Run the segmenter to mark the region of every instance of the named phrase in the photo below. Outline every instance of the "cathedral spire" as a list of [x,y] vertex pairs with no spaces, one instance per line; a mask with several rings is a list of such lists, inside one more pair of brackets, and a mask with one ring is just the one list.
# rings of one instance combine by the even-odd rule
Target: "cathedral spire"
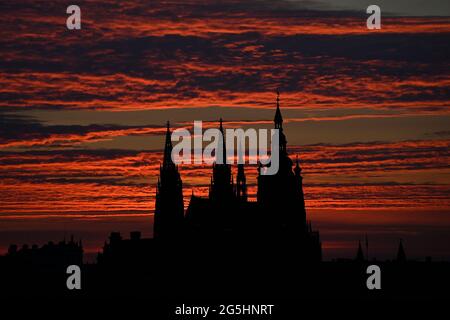
[[277,106],[275,115],[274,120],[275,125],[275,129],[282,129],[282,125],[283,121],[280,109],[280,93],[278,89],[277,91]]
[[[226,164],[227,163],[226,158],[226,150],[225,135],[223,127],[223,121],[221,117],[220,120],[220,124],[219,129],[222,135],[222,139],[221,144],[219,142],[219,148],[221,148],[222,152],[222,164]],[[220,153],[219,154],[220,156]]]
[[[283,125],[283,120],[280,109],[280,94],[278,90],[277,91],[277,102],[276,100],[277,105],[274,119],[275,129],[279,129],[279,145],[280,155],[287,157],[287,151],[286,147],[287,145],[287,141],[285,136],[283,132],[283,128],[282,123]],[[290,163],[292,167],[292,162],[290,162]]]
[[170,127],[170,123],[171,122],[167,121],[167,128],[165,140],[164,154],[163,161],[163,168],[167,168],[174,165],[171,155],[172,153],[172,145]]
[[231,170],[231,165],[227,163],[227,158],[225,138],[225,134],[223,126],[223,121],[221,117],[219,121],[220,122],[219,129],[222,135],[217,144],[217,148],[215,156],[216,160],[213,166],[213,177],[211,182],[211,186],[210,199],[214,199],[215,203],[224,202],[228,202],[235,195],[234,191],[232,171]]
[[172,143],[171,138],[170,123],[167,121],[167,127],[164,150],[163,163],[160,167],[160,173],[157,184],[155,201],[154,230],[154,237],[168,240],[173,239],[179,238],[184,215],[184,207],[182,189],[182,181],[177,167],[174,163],[171,156],[172,152]]
[[406,255],[404,250],[403,243],[402,239],[400,239],[399,247],[398,249],[397,256],[396,260],[400,262],[405,262],[406,260]]

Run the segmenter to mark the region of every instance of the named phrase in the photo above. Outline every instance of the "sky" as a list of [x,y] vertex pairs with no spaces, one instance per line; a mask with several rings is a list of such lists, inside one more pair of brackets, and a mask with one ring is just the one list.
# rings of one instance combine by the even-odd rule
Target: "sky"
[[[349,10],[358,11],[362,8],[366,8],[370,5],[378,5],[382,10],[384,12],[390,15],[401,16],[450,16],[450,3],[445,0],[379,0],[375,1],[369,0],[323,0],[321,1],[311,1],[310,4],[311,8],[326,10]],[[296,2],[301,4],[306,2],[301,0],[294,0],[291,2]]]
[[[368,1],[122,1],[78,1],[82,14],[82,30],[69,31],[66,27],[66,1],[5,1],[0,5],[0,253],[6,251],[10,243],[44,243],[48,240],[56,241],[72,234],[83,239],[86,251],[92,255],[99,250],[110,231],[142,230],[145,236],[151,236],[155,191],[166,120],[170,120],[173,127],[191,128],[194,120],[203,120],[206,127],[215,127],[220,116],[228,128],[272,128],[277,88],[281,93],[281,105],[290,154],[299,156],[303,169],[308,217],[320,231],[326,258],[354,256],[358,242],[368,233],[374,258],[393,258],[400,238],[404,240],[407,253],[412,257],[450,258],[450,172],[449,168],[450,122],[450,10],[448,1],[378,1],[382,11],[382,29],[369,31],[366,27]],[[186,207],[192,190],[198,195],[206,194],[211,172],[208,166],[181,166]],[[247,172],[251,199],[255,196],[256,168],[248,167]]]

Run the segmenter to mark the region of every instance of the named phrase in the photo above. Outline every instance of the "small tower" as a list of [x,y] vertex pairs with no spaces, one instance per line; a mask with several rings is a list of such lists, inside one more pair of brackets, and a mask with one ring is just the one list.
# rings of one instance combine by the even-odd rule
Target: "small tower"
[[282,129],[283,120],[280,109],[280,94],[278,89],[277,91],[277,96],[276,105],[277,103],[276,111],[274,119],[275,129]]
[[[225,135],[223,127],[223,122],[222,118],[219,119],[220,123],[219,130],[221,133],[222,138],[220,142],[219,140],[218,147],[218,155],[216,155],[216,162],[219,164],[225,164],[227,163],[226,146],[225,139]],[[222,156],[221,157],[221,158],[218,157]]]
[[287,157],[287,141],[283,131],[283,120],[280,108],[280,94],[278,90],[277,91],[276,110],[274,120],[274,128],[279,130],[279,147],[280,157]]

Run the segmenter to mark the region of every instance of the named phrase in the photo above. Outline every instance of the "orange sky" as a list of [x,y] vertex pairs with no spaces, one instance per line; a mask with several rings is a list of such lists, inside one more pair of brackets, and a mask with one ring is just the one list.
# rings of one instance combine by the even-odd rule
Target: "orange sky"
[[[56,240],[68,231],[84,237],[91,253],[101,245],[108,231],[142,229],[150,236],[155,188],[166,120],[170,120],[173,127],[191,127],[194,120],[203,120],[205,128],[217,126],[217,118],[222,117],[229,128],[271,128],[274,110],[275,90],[280,89],[285,129],[291,154],[300,156],[303,169],[308,212],[322,230],[326,256],[349,255],[361,234],[369,233],[380,240],[379,255],[388,256],[388,242],[402,237],[417,245],[414,254],[422,256],[429,251],[440,257],[450,257],[450,249],[432,247],[449,225],[450,207],[449,187],[450,101],[450,21],[449,17],[413,17],[385,15],[380,31],[368,31],[365,27],[365,9],[343,10],[333,6],[307,8],[292,2],[248,1],[201,2],[195,1],[148,1],[106,2],[101,7],[94,1],[80,1],[82,12],[82,30],[72,33],[65,28],[65,11],[57,1],[40,2],[22,0],[5,3],[0,14],[0,221],[0,250],[5,251],[10,242],[37,241]],[[209,167],[182,166],[181,172],[185,188],[185,206],[192,191],[199,195],[205,195],[211,172]],[[247,167],[250,197],[254,198],[255,168]]]

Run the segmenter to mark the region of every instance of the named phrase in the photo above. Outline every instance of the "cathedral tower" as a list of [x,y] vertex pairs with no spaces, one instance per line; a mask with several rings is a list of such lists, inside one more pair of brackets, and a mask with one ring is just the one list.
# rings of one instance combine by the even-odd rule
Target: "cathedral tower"
[[161,239],[173,239],[181,236],[184,216],[184,207],[182,189],[182,181],[177,166],[173,161],[171,156],[172,150],[172,143],[169,122],[167,122],[167,127],[163,160],[163,162],[160,166],[160,175],[157,186],[154,221],[154,237]]
[[220,125],[219,129],[222,134],[222,138],[218,142],[218,149],[216,153],[216,161],[213,165],[213,175],[210,188],[210,193],[209,195],[211,200],[217,203],[219,202],[226,203],[233,198],[233,179],[232,174],[231,165],[227,163],[226,158],[226,152],[225,135],[223,127],[222,119],[220,119]]
[[[248,198],[247,193],[247,188],[245,172],[244,165],[244,156],[241,151],[238,156],[238,169],[237,173],[236,190],[236,196],[239,201],[247,202]],[[238,149],[242,150],[242,147]]]
[[293,171],[293,163],[288,154],[287,149],[287,141],[283,129],[283,119],[280,108],[280,95],[277,90],[276,109],[274,119],[274,128],[279,130],[279,169],[276,174],[268,176],[260,174],[263,168],[259,167],[257,200],[271,220],[275,222],[276,225],[280,226],[280,232],[284,234],[289,234],[288,230],[292,231],[299,230],[306,233],[306,215],[302,184],[301,169],[298,162]]

